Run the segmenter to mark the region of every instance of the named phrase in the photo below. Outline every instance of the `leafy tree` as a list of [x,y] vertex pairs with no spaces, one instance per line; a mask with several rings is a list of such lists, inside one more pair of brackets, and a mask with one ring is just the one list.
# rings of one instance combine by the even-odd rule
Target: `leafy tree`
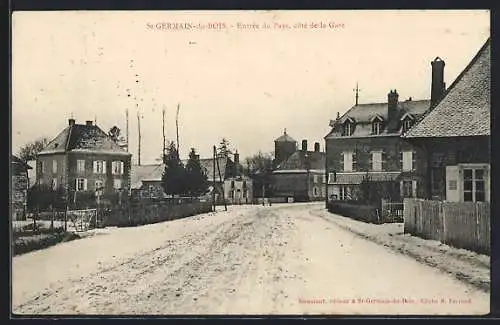
[[166,194],[175,195],[180,195],[185,194],[186,187],[185,176],[185,169],[180,159],[176,146],[174,142],[170,142],[167,148],[164,161],[165,165],[165,169],[162,178],[162,186]]
[[[272,194],[273,187],[272,168],[273,158],[272,154],[264,153],[260,151],[258,153],[245,159],[246,169],[246,173],[249,177],[253,179],[254,183],[254,193],[258,196],[268,196]],[[264,188],[265,193],[262,193],[262,188]]]
[[230,148],[230,142],[224,136],[221,140],[217,149],[217,153],[221,156],[226,157],[230,156],[233,153],[231,149]]
[[191,151],[189,155],[189,159],[186,165],[185,169],[186,173],[185,174],[186,194],[193,196],[198,196],[206,192],[208,188],[208,180],[207,176],[203,171],[199,158],[194,148],[191,148]]
[[31,142],[26,144],[22,147],[20,149],[19,154],[19,158],[25,162],[36,159],[39,152],[42,151],[49,142],[49,138],[43,137]]
[[108,134],[114,142],[118,143],[122,141],[123,141],[123,137],[121,137],[121,130],[117,126],[113,126],[108,132]]

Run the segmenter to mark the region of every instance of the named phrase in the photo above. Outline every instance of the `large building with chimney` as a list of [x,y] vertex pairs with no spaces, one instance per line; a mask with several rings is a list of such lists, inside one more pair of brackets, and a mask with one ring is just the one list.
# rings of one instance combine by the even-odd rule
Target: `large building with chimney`
[[276,198],[281,198],[287,201],[303,201],[324,200],[326,195],[326,190],[325,185],[326,181],[325,168],[325,153],[320,151],[320,145],[317,141],[314,145],[314,150],[308,150],[307,140],[302,140],[301,147],[297,149],[297,143],[285,130],[283,135],[275,140],[275,158],[273,162],[272,183],[273,192],[272,196]]
[[444,61],[438,57],[430,63],[432,71],[431,84],[431,99],[417,100],[410,98],[401,100],[396,89],[389,91],[386,102],[356,104],[343,115],[334,120],[330,121],[331,130],[325,137],[326,146],[327,190],[329,199],[346,200],[357,200],[360,196],[360,184],[366,179],[377,182],[385,182],[389,189],[390,197],[386,199],[398,201],[405,197],[416,197],[423,193],[426,176],[425,168],[419,163],[425,154],[421,149],[409,142],[403,140],[401,136],[407,133],[413,125],[417,123],[429,109],[438,103],[445,90],[444,77]]
[[48,185],[55,189],[62,188],[70,195],[71,201],[75,201],[77,197],[83,195],[92,196],[97,191],[103,194],[122,192],[127,192],[130,187],[130,178],[131,154],[124,150],[107,134],[90,120],[83,124],[77,124],[74,119],[69,119],[68,126],[59,133],[38,155],[36,165],[36,183]]
[[[419,197],[436,200],[444,200],[452,202],[469,202],[490,201],[491,193],[490,186],[491,176],[490,153],[490,120],[491,46],[489,38],[479,51],[442,96],[439,88],[435,89],[436,93],[435,97],[442,97],[440,101],[436,102],[420,121],[403,137],[407,141],[425,153],[418,162],[425,174],[422,188]],[[435,72],[437,79],[441,78],[443,63]]]

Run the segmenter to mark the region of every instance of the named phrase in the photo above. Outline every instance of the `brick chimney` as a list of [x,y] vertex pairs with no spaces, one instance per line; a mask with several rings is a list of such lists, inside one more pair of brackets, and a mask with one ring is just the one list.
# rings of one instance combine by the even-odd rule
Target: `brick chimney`
[[68,120],[68,125],[70,126],[75,124],[75,119],[71,118],[69,119]]
[[86,123],[87,126],[92,126],[93,124],[94,123],[90,120],[86,121]]
[[320,152],[320,144],[317,142],[315,142],[314,147],[314,151],[316,152]]
[[445,62],[441,58],[437,57],[431,62],[432,69],[431,90],[431,108],[433,108],[439,101],[444,93],[445,89],[444,76],[444,72]]
[[302,141],[302,151],[307,152],[307,140],[305,139],[303,140]]
[[398,100],[399,96],[397,92],[397,90],[391,90],[388,95],[388,120],[390,121],[397,117],[398,107]]

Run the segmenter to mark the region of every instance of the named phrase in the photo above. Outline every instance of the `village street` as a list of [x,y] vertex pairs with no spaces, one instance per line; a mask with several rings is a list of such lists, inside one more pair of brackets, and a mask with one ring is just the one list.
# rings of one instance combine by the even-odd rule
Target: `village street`
[[57,245],[47,249],[14,257],[12,265],[13,287],[13,313],[18,314],[281,314],[484,314],[489,313],[489,294],[475,289],[434,268],[424,265],[409,257],[355,235],[314,212],[324,209],[324,202],[307,204],[287,204],[268,206],[230,206],[226,213],[220,206],[217,212],[166,222],[131,228],[110,228],[97,230],[93,236]]

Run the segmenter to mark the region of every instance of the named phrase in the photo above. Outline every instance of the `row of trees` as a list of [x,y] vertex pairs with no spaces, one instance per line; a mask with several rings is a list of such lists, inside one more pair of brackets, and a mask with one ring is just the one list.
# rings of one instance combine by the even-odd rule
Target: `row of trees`
[[176,146],[174,142],[170,142],[166,149],[164,156],[165,169],[162,178],[162,184],[164,192],[168,195],[176,195],[196,197],[205,194],[208,189],[208,178],[201,166],[200,160],[194,148],[192,148],[189,154],[189,158],[185,166],[180,159]]

